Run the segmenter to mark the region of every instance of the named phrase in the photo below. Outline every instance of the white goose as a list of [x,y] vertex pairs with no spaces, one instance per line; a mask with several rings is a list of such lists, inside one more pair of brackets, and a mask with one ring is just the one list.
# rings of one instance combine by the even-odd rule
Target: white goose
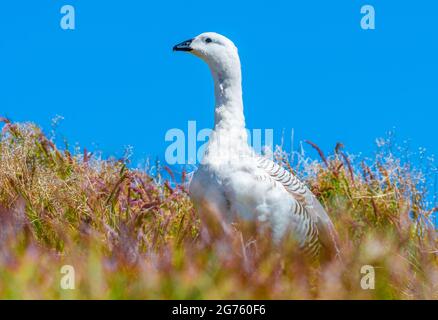
[[247,219],[256,219],[269,223],[275,241],[280,241],[287,232],[292,232],[301,247],[312,256],[318,256],[321,246],[328,249],[330,253],[338,254],[335,229],[328,215],[316,198],[304,184],[290,172],[268,159],[257,156],[247,142],[243,109],[241,78],[241,66],[237,48],[230,40],[220,34],[208,32],[174,46],[173,50],[189,52],[205,61],[210,68],[214,81],[215,103],[215,123],[201,164],[193,176],[189,189],[191,197],[201,215],[209,211],[220,212],[229,222],[237,216]]

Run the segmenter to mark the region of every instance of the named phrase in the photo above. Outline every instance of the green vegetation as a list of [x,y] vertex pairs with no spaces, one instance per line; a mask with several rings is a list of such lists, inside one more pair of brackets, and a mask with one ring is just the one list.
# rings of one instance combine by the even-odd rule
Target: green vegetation
[[[331,156],[326,158],[316,145],[311,144],[321,154],[321,162],[300,158],[291,166],[282,152],[277,152],[277,159],[303,178],[327,209],[339,233],[342,258],[317,263],[305,261],[291,241],[285,241],[279,248],[272,245],[268,231],[260,226],[238,221],[228,230],[223,229],[218,218],[210,217],[201,223],[187,194],[185,174],[176,184],[172,171],[168,173],[170,181],[164,181],[142,171],[129,169],[125,160],[101,160],[87,152],[60,151],[34,124],[14,124],[3,118],[5,123],[0,142],[0,299],[127,299],[223,299],[434,299],[438,299],[438,245],[436,230],[429,220],[434,210],[427,208],[423,174],[395,157],[386,145],[381,146],[375,159],[364,161],[346,154],[339,144]],[[75,290],[64,290],[60,288],[61,266],[68,264],[75,268]],[[375,290],[365,290],[361,288],[362,265],[375,266]]]

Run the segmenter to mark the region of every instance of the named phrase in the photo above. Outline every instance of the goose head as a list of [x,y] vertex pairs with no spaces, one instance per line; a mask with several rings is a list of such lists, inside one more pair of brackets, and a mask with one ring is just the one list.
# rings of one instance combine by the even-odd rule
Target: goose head
[[174,46],[172,50],[177,51],[188,52],[200,58],[208,64],[214,76],[218,76],[219,80],[230,78],[240,77],[240,62],[237,48],[236,47],[233,42],[224,36],[213,32],[207,32],[199,35],[194,38],[184,41]]

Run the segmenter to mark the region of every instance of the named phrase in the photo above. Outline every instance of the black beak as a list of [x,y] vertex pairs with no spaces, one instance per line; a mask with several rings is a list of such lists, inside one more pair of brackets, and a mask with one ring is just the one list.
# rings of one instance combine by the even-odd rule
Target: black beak
[[173,51],[184,51],[189,52],[193,50],[191,47],[191,42],[192,44],[193,39],[189,39],[191,40],[187,40],[181,43],[176,45],[173,47]]

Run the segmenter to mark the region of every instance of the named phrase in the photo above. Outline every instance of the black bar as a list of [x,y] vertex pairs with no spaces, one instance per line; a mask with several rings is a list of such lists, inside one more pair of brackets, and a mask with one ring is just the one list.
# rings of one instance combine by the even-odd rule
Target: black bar
[[304,316],[312,318],[319,314],[325,318],[330,317],[354,319],[360,316],[375,317],[380,317],[387,315],[393,318],[397,313],[407,317],[411,316],[417,318],[422,314],[435,314],[438,306],[438,301],[309,301],[305,300],[301,301],[233,300],[226,300],[172,301],[157,300],[139,301],[125,301],[0,301],[0,307],[3,313],[9,308],[15,318],[23,312],[55,317],[59,319],[66,315],[80,319],[95,313],[101,319],[107,316],[117,316],[123,319],[136,313],[138,319],[294,319],[301,320]]

